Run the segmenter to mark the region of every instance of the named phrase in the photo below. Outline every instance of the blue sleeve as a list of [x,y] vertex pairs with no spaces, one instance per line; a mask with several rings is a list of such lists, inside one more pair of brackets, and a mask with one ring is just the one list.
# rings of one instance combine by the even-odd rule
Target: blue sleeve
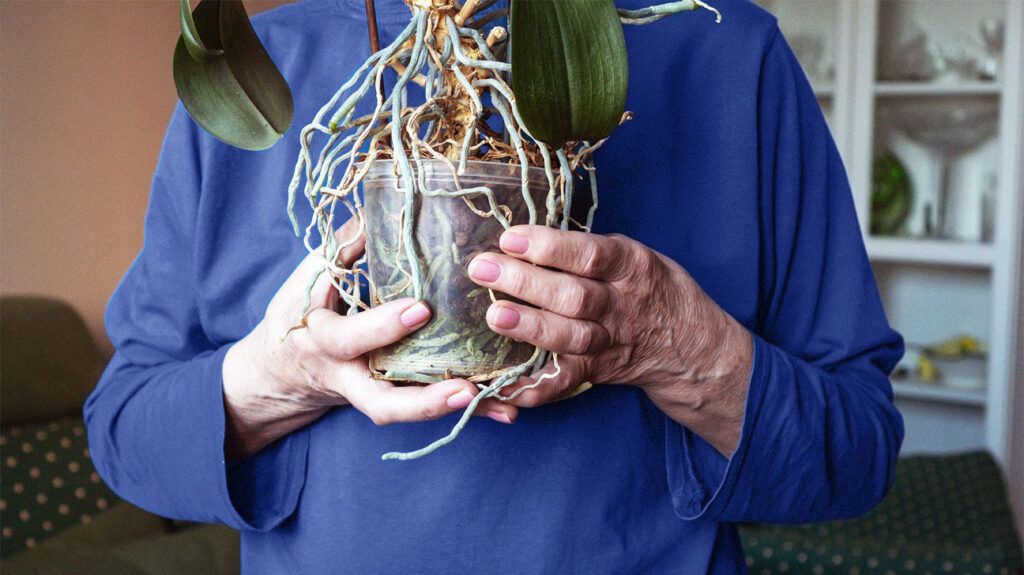
[[212,342],[206,337],[197,307],[203,295],[198,292],[193,257],[200,218],[203,146],[219,145],[200,133],[179,104],[172,119],[155,175],[145,225],[143,248],[112,297],[106,314],[107,332],[117,352],[84,407],[92,456],[98,471],[110,487],[123,498],[160,515],[187,520],[224,523],[239,529],[268,530],[293,512],[304,481],[308,436],[303,430],[282,439],[246,461],[226,462],[224,452],[225,420],[222,386],[222,363],[232,342]]
[[758,114],[760,246],[760,301],[754,335],[754,356],[740,441],[732,457],[727,460],[702,439],[671,420],[666,421],[668,480],[677,514],[683,518],[736,522],[794,523],[830,520],[864,514],[877,504],[888,489],[903,436],[902,418],[894,406],[888,375],[903,352],[902,338],[888,326],[865,250],[844,168],[811,88],[781,35],[777,33],[763,59]]

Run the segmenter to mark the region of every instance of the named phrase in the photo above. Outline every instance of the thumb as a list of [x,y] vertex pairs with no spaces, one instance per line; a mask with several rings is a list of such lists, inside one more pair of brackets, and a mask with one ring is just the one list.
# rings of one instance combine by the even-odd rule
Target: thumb
[[307,325],[314,340],[323,352],[337,360],[350,360],[395,342],[423,326],[431,318],[431,311],[427,304],[410,298],[405,298],[382,304],[374,308],[351,315],[340,315],[331,310],[322,308],[311,311],[307,318]]

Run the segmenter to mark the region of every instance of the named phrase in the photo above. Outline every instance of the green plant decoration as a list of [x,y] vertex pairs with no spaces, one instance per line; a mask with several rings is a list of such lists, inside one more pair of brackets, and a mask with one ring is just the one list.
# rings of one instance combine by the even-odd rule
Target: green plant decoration
[[[717,12],[699,0],[681,0],[637,10],[617,10],[612,0],[510,0],[509,10],[497,6],[497,0],[405,0],[412,20],[390,43],[375,51],[338,89],[299,133],[300,149],[288,191],[288,212],[296,234],[324,263],[308,284],[326,274],[351,313],[395,298],[411,296],[431,303],[442,285],[448,312],[399,344],[388,361],[369,360],[377,378],[428,384],[457,374],[476,384],[479,392],[450,433],[418,451],[384,454],[383,459],[407,460],[422,457],[454,440],[484,398],[509,399],[499,393],[525,374],[542,369],[550,356],[556,371],[535,380],[534,387],[558,374],[558,357],[539,348],[514,350],[513,342],[490,331],[481,315],[459,310],[484,310],[498,295],[471,285],[464,273],[471,255],[494,247],[501,229],[524,223],[590,231],[598,204],[598,185],[593,155],[625,116],[627,64],[622,24],[646,24],[678,12],[702,8]],[[183,101],[197,122],[220,139],[251,150],[269,146],[287,129],[292,107],[290,93],[253,31],[238,0],[202,0],[190,18],[183,0],[182,34],[175,57],[175,75]],[[367,236],[366,256],[349,268],[339,263],[338,254],[358,238],[339,244],[334,235],[339,211],[347,211]],[[592,205],[582,222],[571,217],[574,197],[583,181]],[[455,371],[486,354],[501,366],[470,374]],[[308,222],[301,222],[295,207],[301,197],[312,212]],[[367,0],[370,39],[377,38],[372,0]],[[384,73],[397,73],[397,82],[385,89]],[[493,23],[509,13],[511,30]],[[369,286],[369,303],[359,288],[364,280]],[[373,112],[355,116],[361,102]],[[464,305],[451,305],[452,298],[462,298]],[[305,326],[304,314],[293,329]]]
[[293,102],[289,88],[253,29],[241,0],[202,0],[193,13],[189,11],[188,0],[180,0],[182,32],[174,54],[174,79],[179,97],[194,120],[212,135],[233,146],[251,150],[261,150],[271,147],[289,129],[293,115]]
[[872,186],[870,220],[870,231],[872,235],[898,235],[909,217],[913,202],[913,186],[906,168],[893,153],[888,151],[875,159],[872,171]]

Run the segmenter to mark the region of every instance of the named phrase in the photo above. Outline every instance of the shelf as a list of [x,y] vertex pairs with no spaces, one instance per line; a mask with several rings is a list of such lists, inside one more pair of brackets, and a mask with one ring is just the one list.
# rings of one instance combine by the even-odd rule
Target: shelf
[[883,262],[895,262],[925,264],[953,267],[974,268],[990,268],[994,260],[994,247],[990,244],[930,239],[870,237],[866,241],[867,252],[872,261]]
[[897,399],[908,399],[957,404],[978,407],[984,407],[986,402],[986,391],[982,389],[974,390],[957,388],[934,383],[929,384],[910,381],[904,382],[892,382],[894,394]]
[[874,85],[874,92],[876,96],[887,96],[891,97],[906,96],[961,96],[984,95],[999,95],[1001,87],[998,82],[972,81],[970,82],[879,82]]

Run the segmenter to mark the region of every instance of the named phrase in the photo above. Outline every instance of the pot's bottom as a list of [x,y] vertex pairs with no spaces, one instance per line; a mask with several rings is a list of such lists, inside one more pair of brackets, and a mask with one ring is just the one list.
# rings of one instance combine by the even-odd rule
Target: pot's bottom
[[515,367],[530,359],[534,351],[532,345],[508,339],[496,346],[485,345],[483,349],[475,349],[471,342],[473,338],[467,338],[466,342],[454,342],[447,350],[429,349],[417,349],[415,339],[407,340],[371,353],[369,359],[370,368],[375,378],[389,381],[422,383],[427,384],[453,378],[463,378],[475,382],[489,381],[511,368]]

